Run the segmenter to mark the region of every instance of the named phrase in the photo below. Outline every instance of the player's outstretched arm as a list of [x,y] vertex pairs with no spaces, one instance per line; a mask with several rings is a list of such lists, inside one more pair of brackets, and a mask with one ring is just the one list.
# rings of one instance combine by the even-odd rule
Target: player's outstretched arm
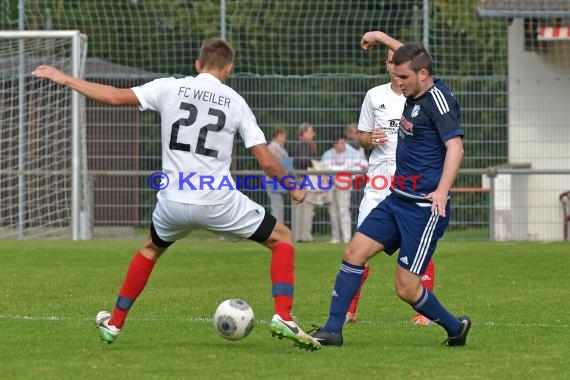
[[361,39],[360,44],[361,48],[365,50],[371,49],[377,44],[382,44],[391,50],[395,51],[404,44],[385,33],[380,31],[370,31],[365,33]]
[[[279,182],[282,183],[282,178],[288,174],[280,162],[269,150],[266,144],[259,144],[251,147],[251,151],[265,173],[270,177],[276,176]],[[296,189],[294,181],[285,178],[284,185],[288,188],[293,188],[289,192],[290,195],[298,204],[304,201],[306,194],[304,190]]]
[[95,101],[111,105],[139,105],[139,100],[131,89],[122,89],[110,86],[87,81],[70,76],[51,66],[45,65],[39,65],[32,73],[35,77],[48,79],[60,85],[65,86],[77,91],[87,97]]

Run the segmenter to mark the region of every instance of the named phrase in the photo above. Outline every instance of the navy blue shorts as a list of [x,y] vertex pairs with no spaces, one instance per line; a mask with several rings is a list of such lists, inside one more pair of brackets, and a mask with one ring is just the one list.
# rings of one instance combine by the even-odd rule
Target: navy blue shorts
[[359,232],[384,245],[386,254],[391,255],[399,249],[398,264],[411,272],[419,275],[423,274],[435,250],[438,241],[443,235],[445,229],[449,223],[451,211],[450,201],[446,202],[446,218],[440,217],[437,212],[431,212],[431,203],[417,203],[413,201],[401,198],[391,194],[383,201],[378,204],[369,214],[358,229]]

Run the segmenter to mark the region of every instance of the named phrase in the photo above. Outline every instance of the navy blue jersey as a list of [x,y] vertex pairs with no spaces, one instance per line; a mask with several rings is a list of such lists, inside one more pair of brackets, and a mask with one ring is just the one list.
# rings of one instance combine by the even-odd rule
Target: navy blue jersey
[[453,94],[442,81],[436,80],[433,87],[416,99],[407,99],[399,125],[399,129],[396,156],[396,170],[394,175],[393,190],[397,193],[411,197],[422,197],[434,191],[438,186],[443,169],[446,152],[445,142],[457,136],[463,137],[464,133],[459,123],[460,111],[460,106]]

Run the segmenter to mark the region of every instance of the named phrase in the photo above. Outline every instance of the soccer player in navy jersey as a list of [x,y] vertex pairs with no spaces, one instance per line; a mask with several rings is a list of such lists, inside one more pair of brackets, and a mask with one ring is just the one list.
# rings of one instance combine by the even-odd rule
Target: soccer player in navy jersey
[[[398,140],[396,154],[396,168],[390,194],[369,213],[345,249],[343,259],[332,293],[329,316],[325,325],[312,334],[323,345],[341,346],[343,342],[342,329],[349,306],[360,285],[367,261],[381,251],[391,255],[399,249],[395,282],[397,295],[415,310],[443,327],[447,333],[446,345],[451,346],[465,346],[471,322],[468,316],[455,317],[441,304],[434,294],[421,285],[421,278],[449,221],[450,215],[450,189],[459,169],[464,152],[462,143],[463,131],[459,123],[460,107],[453,94],[442,81],[433,79],[433,63],[429,52],[419,44],[403,44],[383,32],[373,31],[365,34],[361,41],[362,49],[368,49],[378,42],[393,50],[394,74],[406,101],[398,129]],[[370,136],[380,143],[386,141],[386,136]]]
[[[361,111],[357,128],[358,132],[357,138],[361,148],[370,149],[369,167],[366,175],[370,180],[365,186],[364,195],[360,204],[357,219],[357,228],[361,225],[366,215],[391,193],[390,187],[387,182],[394,174],[396,167],[396,151],[398,136],[398,126],[406,100],[394,74],[393,50],[387,48],[386,55],[386,70],[390,77],[390,82],[374,87],[368,91],[362,104]],[[369,274],[369,264],[367,262],[360,287],[353,299],[346,316],[345,323],[356,323],[358,319],[356,312],[360,297],[360,293]],[[433,292],[435,280],[435,264],[432,258],[428,264],[421,280],[422,285]],[[428,326],[433,323],[419,312],[411,320],[415,325]],[[380,136],[386,134],[386,140],[381,143],[376,141]],[[385,183],[382,179],[386,179]]]

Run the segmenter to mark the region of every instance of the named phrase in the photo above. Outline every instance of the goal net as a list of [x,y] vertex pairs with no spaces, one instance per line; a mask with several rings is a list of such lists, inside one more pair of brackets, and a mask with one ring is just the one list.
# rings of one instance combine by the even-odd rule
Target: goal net
[[53,65],[64,72],[78,77],[82,77],[87,45],[86,38],[77,31],[66,31],[50,32],[46,31],[10,32],[0,32],[0,119],[2,123],[0,130],[0,173],[2,180],[0,191],[0,238],[39,239],[62,238],[80,239],[80,219],[85,212],[83,189],[85,167],[82,123],[83,113],[82,97],[75,92],[44,79],[35,78],[31,73],[39,64]]

